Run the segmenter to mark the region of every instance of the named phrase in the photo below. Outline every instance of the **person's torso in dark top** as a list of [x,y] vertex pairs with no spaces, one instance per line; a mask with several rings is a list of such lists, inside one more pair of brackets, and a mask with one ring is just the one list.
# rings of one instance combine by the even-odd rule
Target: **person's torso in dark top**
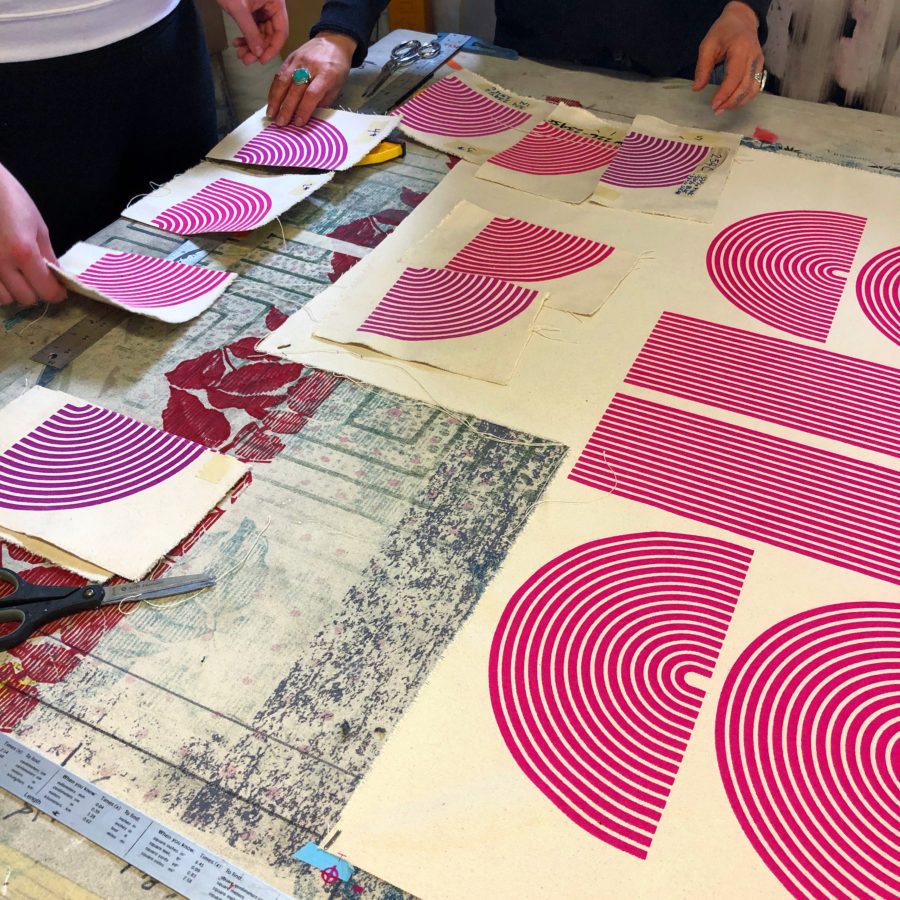
[[693,71],[700,42],[723,9],[724,0],[696,0],[689,2],[668,0],[549,0],[496,0],[497,25],[495,41],[498,45],[515,49],[523,56],[591,65],[608,66],[615,57],[626,57],[636,69],[654,75],[691,75]]

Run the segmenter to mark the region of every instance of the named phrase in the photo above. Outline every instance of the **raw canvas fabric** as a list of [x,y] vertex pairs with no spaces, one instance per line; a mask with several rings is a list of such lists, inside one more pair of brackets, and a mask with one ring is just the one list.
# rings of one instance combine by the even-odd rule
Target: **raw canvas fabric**
[[305,126],[277,125],[267,118],[264,107],[248,118],[209,152],[208,158],[270,168],[297,168],[341,171],[350,168],[390,134],[400,122],[398,117],[366,115],[331,109],[316,109]]
[[202,162],[129,206],[122,212],[123,216],[181,236],[206,233],[230,233],[250,231],[273,220],[323,186],[333,177],[333,173],[317,174],[269,174],[245,171],[235,167]]
[[196,525],[247,470],[239,461],[207,450],[201,445],[60,392],[34,387],[0,411],[0,522],[6,532],[22,532],[128,579],[140,578]]
[[479,168],[478,177],[541,196],[578,204],[590,197],[599,179],[612,163],[627,133],[625,126],[598,118],[586,110],[561,104],[556,107],[545,121],[539,123],[516,143],[491,157]]
[[598,310],[637,263],[637,255],[601,241],[547,227],[537,221],[526,221],[510,216],[498,216],[464,199],[452,209],[444,220],[403,256],[403,262],[411,266],[441,267],[457,271],[491,275],[547,293],[546,307],[591,316]]
[[504,384],[512,377],[519,357],[530,336],[545,295],[525,286],[484,275],[436,268],[384,265],[351,303],[343,303],[315,329],[316,337],[345,344],[361,344],[394,358],[417,362],[477,379]]
[[467,70],[460,70],[429,85],[395,110],[395,114],[401,117],[401,130],[410,138],[435,149],[458,156],[471,162],[480,162],[515,143],[536,124],[546,118],[553,110],[553,104],[544,101],[518,95]]
[[215,269],[131,253],[112,251],[86,243],[77,243],[59,261],[59,267],[50,265],[69,289],[88,297],[169,323],[180,323],[192,319],[210,307],[236,278],[235,274]]
[[[615,464],[600,452],[597,464],[604,473],[604,491],[560,478],[552,484],[499,574],[335,824],[340,833],[331,848],[421,897],[447,898],[507,895],[658,899],[676,894],[695,897],[782,898],[786,889],[745,834],[724,790],[715,755],[715,711],[722,681],[742,650],[769,627],[796,613],[856,598],[897,605],[897,583],[682,515],[616,494]],[[723,541],[753,551],[752,562],[694,728],[644,861],[581,829],[529,779],[511,753],[491,713],[489,653],[501,618],[511,598],[543,563],[586,543],[639,532],[674,532]],[[529,423],[534,431],[582,448],[662,314],[666,311],[784,342],[784,332],[761,322],[724,298],[705,268],[709,246],[724,228],[746,217],[785,210],[812,209],[826,193],[832,210],[868,220],[827,340],[827,351],[882,366],[900,366],[900,352],[867,318],[855,298],[856,267],[896,244],[896,209],[900,200],[900,183],[893,179],[741,149],[710,225],[611,209],[603,214],[604,239],[617,246],[630,239],[652,250],[595,317],[579,320],[546,308],[509,387],[470,386],[428,369],[409,374],[379,364],[373,357],[326,356],[297,316],[263,345],[416,395],[425,391],[448,408],[494,414],[506,422]],[[460,162],[420,209],[380,248],[395,258],[408,252],[464,198],[492,212],[598,238],[579,207],[558,205],[476,179],[472,167]],[[879,449],[858,446],[736,411],[712,409],[716,391],[687,399],[660,394],[654,387],[633,387],[636,397],[680,411],[756,432],[777,443],[794,442],[810,457],[849,460],[842,470],[844,477],[876,470],[895,483],[899,466]],[[839,477],[834,485],[817,482],[826,507],[840,496],[850,504],[839,520],[843,557],[859,551],[871,571],[895,551],[897,519],[885,508],[888,530],[879,534],[882,519],[862,508],[859,485]],[[347,297],[372,275],[376,261],[370,256],[345,275]],[[827,403],[829,383],[824,370],[810,382],[806,404]],[[813,516],[824,549],[834,519]],[[785,477],[781,468],[761,473],[760,490]],[[761,391],[778,381],[773,367],[761,372]],[[805,357],[807,342],[788,340],[791,351]],[[596,657],[587,643],[580,658],[587,667]],[[310,315],[327,313],[313,301]],[[803,491],[796,476],[789,490]],[[603,670],[591,670],[602,684]]]
[[740,141],[740,135],[720,132],[706,132],[671,124],[651,116],[636,116],[619,152],[603,174],[593,193],[592,201],[608,207],[654,213],[706,222],[712,221]]

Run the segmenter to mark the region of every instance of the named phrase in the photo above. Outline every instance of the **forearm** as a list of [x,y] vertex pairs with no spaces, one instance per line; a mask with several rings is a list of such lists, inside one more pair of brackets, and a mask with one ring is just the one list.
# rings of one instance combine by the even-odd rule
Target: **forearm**
[[357,43],[352,60],[352,66],[356,67],[362,64],[368,50],[369,39],[378,19],[388,4],[388,0],[326,0],[319,20],[309,33],[311,37],[323,32],[331,32],[347,35]]
[[759,41],[762,46],[765,42],[767,37],[767,15],[770,5],[770,0],[730,0],[730,2],[723,4],[723,10],[729,6],[738,7],[744,7],[750,10],[755,15]]

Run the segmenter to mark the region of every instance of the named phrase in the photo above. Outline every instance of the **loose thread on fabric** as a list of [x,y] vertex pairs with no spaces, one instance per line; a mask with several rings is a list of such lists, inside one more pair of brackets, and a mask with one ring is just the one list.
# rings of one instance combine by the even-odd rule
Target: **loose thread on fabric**
[[[363,357],[348,350],[341,351],[320,349],[301,351],[302,355],[321,354],[342,356],[348,355],[354,358],[396,369],[409,377],[430,400],[430,404],[416,398],[407,398],[414,402],[440,410],[450,419],[484,440],[506,445],[534,448],[563,446],[559,441],[534,441],[503,438],[485,433],[474,426],[464,416],[440,404],[429,390],[408,370],[397,364],[374,357]],[[343,379],[363,388],[380,391],[384,389],[348,375],[337,373]]]
[[[142,604],[154,610],[165,610],[174,609],[186,603],[195,601],[198,595],[204,593],[208,588],[201,588],[184,594],[177,599],[156,601],[152,600],[142,600],[129,605],[128,609],[123,611],[123,615],[132,615]],[[242,568],[248,561],[251,555],[261,541],[271,524],[271,517],[268,517],[265,525],[257,534],[241,559],[228,569],[221,573],[216,573],[217,583],[223,580]]]
[[31,327],[42,319],[47,314],[50,305],[48,303],[44,303],[42,312],[37,316],[30,320],[18,333],[20,335],[24,334]]
[[520,518],[518,526],[514,530],[514,534],[504,537],[501,543],[508,548],[518,539],[519,534],[537,507],[543,505],[588,505],[600,503],[607,497],[615,494],[618,486],[618,475],[609,463],[605,449],[601,449],[604,463],[613,477],[613,484],[611,488],[597,496],[587,500],[565,500],[541,499],[530,505],[524,512]]

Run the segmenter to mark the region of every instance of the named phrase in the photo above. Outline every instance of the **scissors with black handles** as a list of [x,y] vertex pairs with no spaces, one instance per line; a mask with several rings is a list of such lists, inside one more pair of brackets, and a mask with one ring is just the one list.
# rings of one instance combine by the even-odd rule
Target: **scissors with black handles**
[[213,586],[216,580],[214,575],[206,574],[169,577],[114,586],[95,584],[78,587],[58,587],[33,584],[9,569],[0,568],[0,581],[13,585],[13,593],[0,597],[0,623],[19,621],[19,625],[9,633],[0,636],[0,651],[8,650],[30,637],[37,629],[56,619],[104,606],[171,596]]
[[420,59],[429,59],[438,55],[442,49],[440,42],[434,40],[426,43],[413,39],[398,44],[391,50],[389,59],[383,66],[379,75],[373,83],[367,87],[361,96],[366,99],[372,95],[399,69],[410,65]]

